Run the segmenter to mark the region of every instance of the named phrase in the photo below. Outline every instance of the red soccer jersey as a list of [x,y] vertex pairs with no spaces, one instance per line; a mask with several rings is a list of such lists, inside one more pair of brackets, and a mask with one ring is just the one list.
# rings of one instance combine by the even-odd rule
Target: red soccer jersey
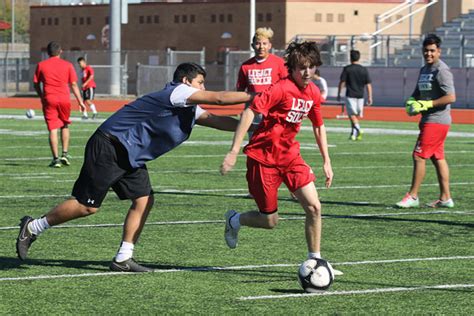
[[45,99],[57,98],[55,99],[70,99],[70,95],[69,84],[77,81],[77,76],[72,64],[58,57],[51,57],[46,60],[42,61],[38,64],[35,72],[33,81],[36,83],[43,82],[43,88]]
[[249,143],[244,150],[245,154],[267,166],[284,167],[288,166],[292,161],[300,155],[300,147],[295,138],[300,129],[301,123],[304,117],[308,116],[315,127],[323,125],[320,103],[320,91],[311,81],[305,89],[300,89],[291,79],[287,78],[279,81],[261,94],[255,97],[251,105],[251,109],[259,113],[263,114],[264,117],[258,128],[254,133]]
[[83,85],[82,86],[82,90],[86,90],[90,88],[96,88],[96,84],[93,77],[85,86],[84,84],[90,77],[94,75],[94,71],[92,67],[89,65],[87,65],[82,71],[82,81]]
[[271,53],[264,61],[260,62],[254,57],[244,62],[241,67],[239,73],[237,85],[236,87],[238,91],[261,92],[268,88],[271,85],[288,76],[288,72],[283,59]]

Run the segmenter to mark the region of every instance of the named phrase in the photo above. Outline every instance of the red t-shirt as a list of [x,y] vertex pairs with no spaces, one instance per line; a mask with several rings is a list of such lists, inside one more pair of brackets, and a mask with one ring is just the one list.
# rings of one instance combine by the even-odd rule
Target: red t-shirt
[[83,85],[82,86],[82,90],[86,90],[90,88],[96,88],[96,84],[93,78],[85,85],[84,84],[90,77],[94,75],[94,71],[92,67],[88,65],[82,70],[82,81]]
[[237,85],[236,87],[238,91],[261,92],[268,88],[271,85],[288,76],[288,72],[283,59],[271,53],[265,60],[260,62],[254,57],[244,62],[241,66],[239,73]]
[[305,89],[300,89],[290,78],[281,80],[259,95],[255,97],[251,105],[251,109],[259,113],[263,114],[264,117],[258,128],[254,133],[248,145],[245,147],[244,152],[250,157],[268,166],[283,167],[288,166],[294,159],[300,155],[300,147],[295,138],[300,129],[301,123],[304,117],[308,116],[314,126],[320,126],[324,124],[321,113],[320,100],[320,91],[311,81]]
[[44,97],[47,99],[56,98],[54,99],[70,100],[70,95],[69,84],[77,81],[77,76],[72,64],[56,56],[47,59],[38,63],[34,76],[33,83],[43,83],[43,87]]

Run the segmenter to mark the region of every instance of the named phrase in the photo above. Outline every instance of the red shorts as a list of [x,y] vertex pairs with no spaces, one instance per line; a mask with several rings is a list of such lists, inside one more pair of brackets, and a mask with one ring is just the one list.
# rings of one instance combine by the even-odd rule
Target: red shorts
[[434,123],[426,123],[420,126],[420,133],[414,150],[412,155],[427,159],[431,158],[433,157],[438,160],[444,159],[444,143],[448,133],[450,125]]
[[46,100],[46,104],[43,107],[43,111],[45,120],[49,131],[56,129],[61,128],[67,125],[71,124],[70,115],[71,109],[71,105],[70,100],[60,100],[57,99],[53,100]]
[[301,156],[293,161],[290,165],[284,168],[272,167],[266,166],[248,156],[247,161],[247,177],[249,192],[254,198],[261,213],[271,214],[276,212],[278,208],[278,189],[283,181],[290,191],[293,192],[307,185],[315,180],[315,176],[310,166],[305,163]]

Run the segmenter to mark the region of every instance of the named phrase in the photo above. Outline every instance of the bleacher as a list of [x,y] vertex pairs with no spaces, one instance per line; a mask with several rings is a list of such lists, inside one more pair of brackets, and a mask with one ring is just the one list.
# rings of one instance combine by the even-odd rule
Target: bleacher
[[[452,20],[447,22],[442,26],[437,28],[434,33],[438,35],[442,40],[442,60],[448,64],[451,68],[474,67],[474,10],[470,10],[468,14],[464,14]],[[420,40],[412,40],[409,45],[406,45],[402,48],[396,50],[390,64],[400,67],[420,67],[425,63],[421,54],[421,45]]]

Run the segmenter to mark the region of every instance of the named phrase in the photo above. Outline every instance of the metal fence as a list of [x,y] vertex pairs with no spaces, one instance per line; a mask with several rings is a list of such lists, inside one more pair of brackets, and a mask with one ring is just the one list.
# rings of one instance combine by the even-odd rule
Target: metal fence
[[[205,57],[205,49],[198,51],[123,51],[121,59],[121,94],[134,94],[140,96],[147,93],[161,89],[166,83],[172,80],[172,76],[177,65],[182,62],[192,61],[203,65],[207,71],[206,86],[207,90],[234,90],[240,65],[254,54],[250,51],[226,51],[224,57],[224,64],[210,64],[204,65]],[[373,65],[368,68],[373,79],[374,95],[374,101],[377,105],[390,106],[400,106],[413,91],[419,68],[422,64],[421,55],[418,63],[412,67],[387,67],[387,60],[397,58],[397,50],[404,49],[408,41],[391,36],[389,44],[378,47],[378,50],[369,49],[362,57],[363,63]],[[30,65],[28,52],[9,52],[0,54],[0,93],[9,95],[33,92],[32,80],[36,65]],[[333,41],[329,39],[319,39],[324,63],[320,73],[327,80],[331,91],[336,90],[342,66],[349,64],[348,57],[348,51],[352,45],[364,52],[363,46],[369,42],[359,41],[351,44],[351,38],[339,36]],[[61,57],[74,64],[79,75],[80,71],[76,61],[78,57],[85,57],[94,68],[97,85],[96,91],[98,95],[110,95],[110,80],[109,51],[65,51]],[[457,98],[456,107],[467,108],[474,108],[474,68],[455,68],[451,70],[454,74]],[[282,56],[285,50],[273,50],[273,53]],[[469,61],[474,67],[474,56]],[[416,40],[412,40],[412,44],[416,45]]]

